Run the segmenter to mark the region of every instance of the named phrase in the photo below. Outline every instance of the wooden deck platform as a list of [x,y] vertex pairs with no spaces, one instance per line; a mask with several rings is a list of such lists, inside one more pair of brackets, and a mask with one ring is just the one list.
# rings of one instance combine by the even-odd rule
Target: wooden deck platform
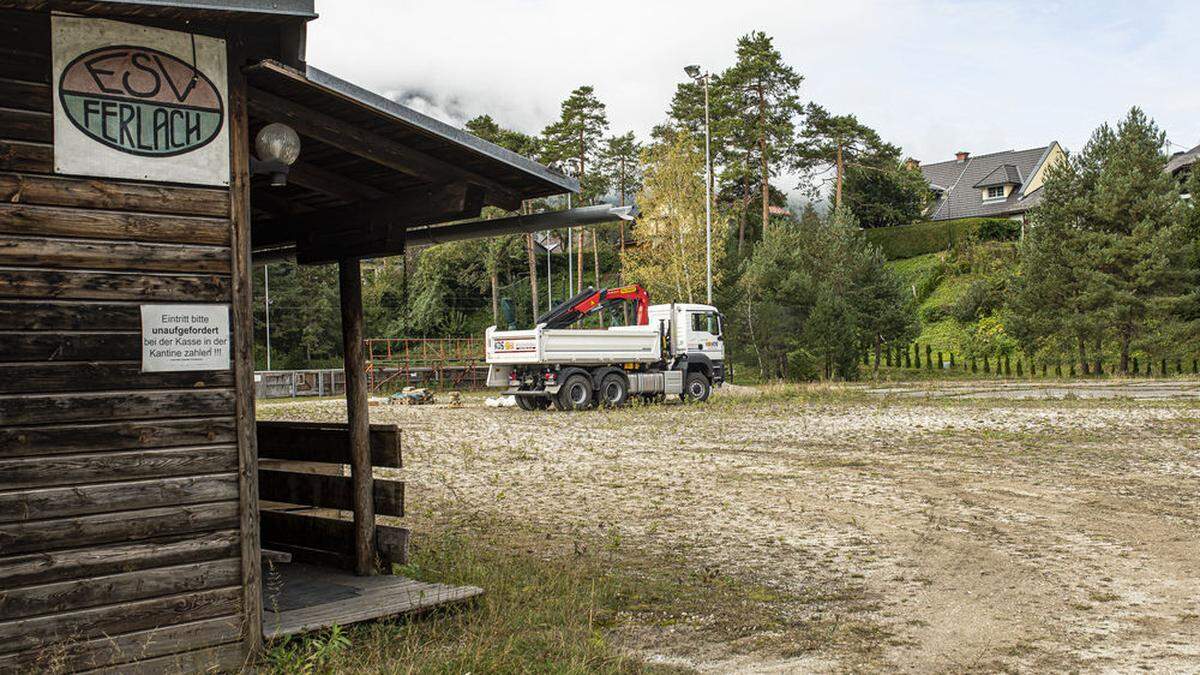
[[469,586],[453,586],[420,582],[400,576],[388,575],[360,577],[344,571],[297,563],[286,563],[263,570],[263,634],[268,639],[316,630],[334,625],[342,625],[382,618],[464,601],[484,593],[481,588]]

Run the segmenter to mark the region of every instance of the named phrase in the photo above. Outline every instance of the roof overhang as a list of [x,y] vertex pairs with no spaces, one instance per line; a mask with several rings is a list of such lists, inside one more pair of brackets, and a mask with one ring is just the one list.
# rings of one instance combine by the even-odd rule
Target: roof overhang
[[317,18],[313,0],[108,0],[104,1],[88,0],[0,0],[0,8],[10,8],[34,11],[52,11],[72,12],[96,16],[135,17],[150,19],[191,19],[217,22],[231,19],[252,22],[270,22],[300,20],[307,21]]
[[[245,67],[250,132],[275,121],[291,126],[301,136],[301,154],[289,170],[286,185],[273,186],[261,175],[251,181],[252,241],[256,257],[277,257],[282,251],[303,263],[400,254],[417,229],[433,241],[492,236],[510,231],[503,219],[477,221],[458,229],[430,231],[431,226],[479,218],[485,205],[516,212],[524,201],[579,191],[578,181],[313,67],[302,71],[270,60]],[[524,225],[560,218],[549,216],[520,222]]]
[[[490,187],[498,198],[509,192],[508,202],[580,191],[578,181],[542,165],[340,78],[310,66],[303,72],[269,59],[247,68],[247,79],[252,88],[303,106],[322,115],[371,130],[373,134],[398,143],[411,145],[430,159],[425,169],[452,168]],[[514,206],[499,200],[491,203],[511,210]],[[253,89],[250,96],[253,103],[255,96]]]

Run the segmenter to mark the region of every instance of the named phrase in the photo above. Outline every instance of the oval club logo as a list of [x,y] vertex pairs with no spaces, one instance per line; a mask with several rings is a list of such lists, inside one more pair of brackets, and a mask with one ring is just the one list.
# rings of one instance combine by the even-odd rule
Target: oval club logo
[[59,82],[59,98],[66,115],[79,130],[100,143],[129,154],[150,157],[170,157],[201,148],[217,136],[224,124],[223,103],[216,87],[208,77],[188,63],[170,54],[145,47],[113,46],[98,49],[82,54],[66,65]]

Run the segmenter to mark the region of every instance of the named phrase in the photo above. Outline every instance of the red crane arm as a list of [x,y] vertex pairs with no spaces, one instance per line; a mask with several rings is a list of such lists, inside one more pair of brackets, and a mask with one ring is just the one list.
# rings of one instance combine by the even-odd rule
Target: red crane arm
[[600,306],[619,300],[631,300],[635,303],[636,325],[649,325],[648,309],[649,305],[649,299],[647,291],[637,283],[623,287],[599,290],[575,305],[572,310],[582,316],[589,314]]

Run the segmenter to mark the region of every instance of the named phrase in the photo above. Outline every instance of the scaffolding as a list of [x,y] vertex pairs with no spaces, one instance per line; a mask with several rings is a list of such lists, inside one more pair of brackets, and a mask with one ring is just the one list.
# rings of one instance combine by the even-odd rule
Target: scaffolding
[[369,386],[372,391],[395,391],[407,386],[418,386],[444,388],[470,388],[482,386],[486,383],[487,369],[483,339],[474,337],[462,338],[381,338],[365,340],[366,364]]

